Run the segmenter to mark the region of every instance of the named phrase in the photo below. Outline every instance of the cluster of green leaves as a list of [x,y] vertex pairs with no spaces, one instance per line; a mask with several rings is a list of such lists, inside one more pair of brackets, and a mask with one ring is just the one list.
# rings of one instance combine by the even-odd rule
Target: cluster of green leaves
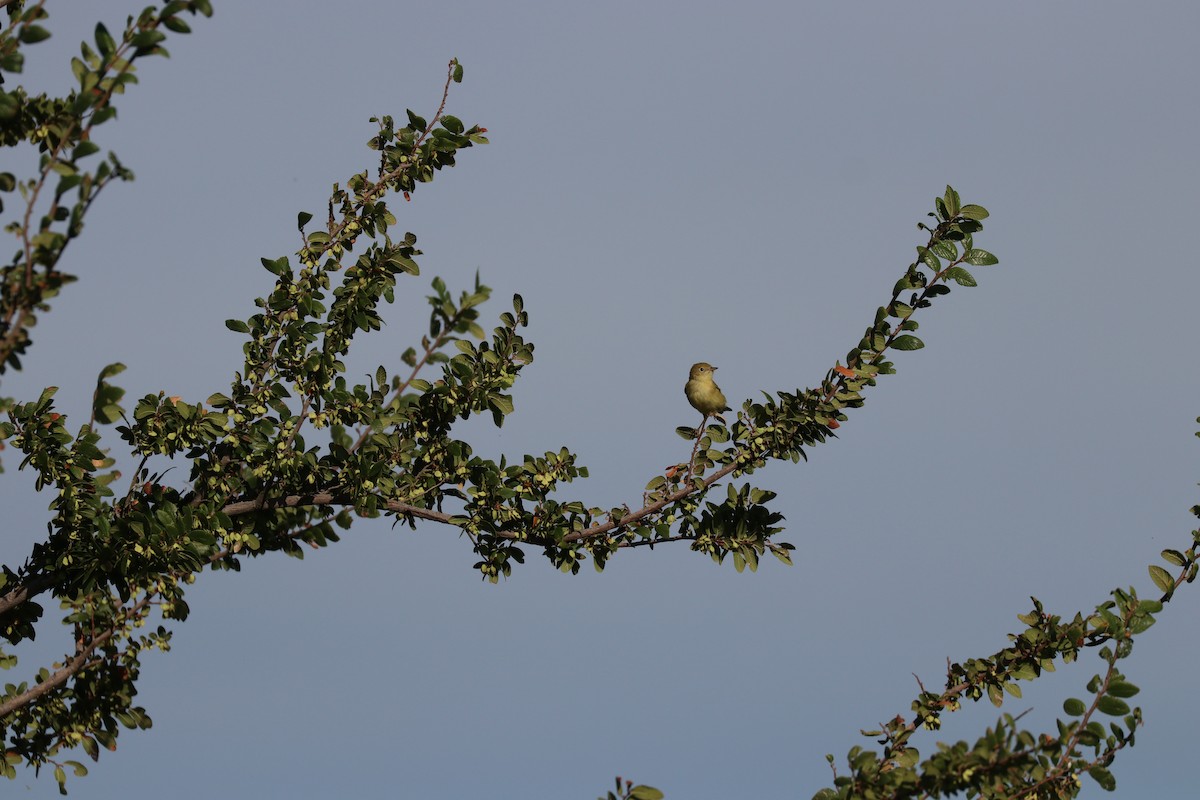
[[713,424],[700,431],[685,426],[677,430],[683,438],[698,440],[690,464],[675,467],[647,483],[645,509],[631,514],[610,512],[617,531],[606,534],[605,547],[632,545],[682,537],[692,539],[692,547],[708,554],[719,563],[731,554],[735,569],[756,568],[759,556],[767,552],[789,564],[791,545],[773,540],[781,516],[765,507],[774,494],[747,485],[736,491],[731,484],[723,504],[704,503],[708,489],[721,479],[749,474],[773,459],[796,462],[807,457],[805,449],[825,442],[846,418],[846,410],[863,406],[863,390],[874,385],[877,377],[895,372],[886,354],[891,350],[913,350],[924,346],[911,332],[917,330],[916,311],[930,307],[935,298],[949,294],[951,281],[963,287],[977,284],[963,265],[990,265],[998,262],[994,255],[974,245],[973,237],[989,214],[982,206],[962,203],[957,192],[948,186],[943,196],[935,199],[934,224],[917,226],[928,233],[928,242],[917,249],[917,257],[896,283],[889,303],[880,307],[860,343],[847,354],[845,365],[836,364],[817,388],[766,395],[763,402],[746,401],[731,427]]
[[[117,116],[113,98],[137,81],[135,63],[142,58],[168,55],[163,45],[168,31],[181,34],[191,31],[183,14],[211,16],[209,0],[173,0],[129,18],[119,39],[102,24],[96,26],[93,43],[82,43],[80,57],[72,59],[71,68],[79,86],[64,97],[28,94],[22,86],[0,92],[0,147],[34,144],[40,155],[36,172],[22,181],[10,172],[0,173],[0,192],[18,191],[21,200],[19,216],[4,227],[22,244],[9,263],[0,268],[0,371],[20,367],[20,359],[31,343],[30,330],[36,323],[36,312],[48,310],[48,302],[77,277],[57,269],[65,248],[82,234],[85,215],[105,187],[115,180],[131,180],[132,174],[113,154],[91,169],[86,165],[101,149],[92,139],[95,129]],[[7,5],[8,27],[0,33],[0,88],[4,82],[4,73],[19,74],[25,61],[20,47],[42,42],[51,35],[42,23],[48,18],[44,0],[32,3],[16,2]],[[7,408],[13,401],[3,399],[0,408]]]
[[[121,388],[111,382],[125,367],[112,364],[98,376],[91,419],[73,432],[55,407],[53,387],[32,403],[5,402],[9,420],[0,424],[0,439],[23,454],[21,468],[35,471],[37,488],[54,489],[48,539],[35,545],[24,563],[0,571],[0,629],[11,646],[33,637],[45,611],[33,598],[50,592],[64,609],[72,646],[55,671],[40,670],[32,681],[7,685],[0,697],[0,726],[6,741],[5,775],[16,777],[15,764],[53,765],[61,786],[69,762],[54,761],[63,748],[82,747],[90,756],[113,746],[120,727],[147,727],[150,718],[133,704],[141,650],[167,647],[169,632],[139,633],[154,606],[165,620],[187,618],[183,590],[205,566],[237,570],[240,557],[280,550],[300,557],[303,545],[324,546],[355,517],[395,513],[412,523],[420,516],[449,524],[450,515],[433,508],[456,496],[468,515],[473,508],[458,488],[471,470],[483,485],[495,484],[493,464],[473,459],[470,446],[449,436],[455,421],[488,412],[498,425],[514,408],[508,390],[533,353],[518,331],[528,323],[519,297],[489,339],[480,325],[478,309],[491,292],[479,280],[456,300],[440,279],[433,279],[429,333],[400,357],[410,375],[391,377],[381,365],[366,385],[346,382],[343,360],[356,333],[381,327],[378,304],[393,301],[398,276],[419,274],[414,234],[392,239],[387,194],[410,194],[456,160],[457,151],[488,142],[483,131],[443,112],[451,83],[462,80],[463,67],[452,60],[441,106],[429,122],[410,111],[404,127],[383,116],[368,146],[379,153],[377,165],[334,187],[324,229],[304,232],[313,215],[299,214],[302,243],[295,266],[288,257],[261,260],[276,282],[250,318],[226,323],[246,337],[244,366],[228,391],[194,403],[161,393],[142,398],[127,415]],[[81,87],[66,98],[30,97],[20,86],[0,100],[5,145],[33,142],[43,152],[37,175],[25,181],[4,175],[0,188],[20,188],[25,207],[8,229],[22,245],[4,275],[4,365],[19,368],[34,316],[61,285],[73,279],[55,268],[67,244],[78,236],[98,189],[115,177],[132,178],[113,156],[90,174],[76,163],[96,151],[91,130],[115,115],[112,97],[133,82],[134,59],[163,53],[161,30],[188,32],[180,13],[212,13],[206,2],[168,2],[130,19],[120,38],[101,25],[73,67]],[[0,39],[0,56],[9,72],[21,71],[21,47],[47,39],[45,3],[7,8],[12,23]],[[116,462],[101,445],[101,428],[112,424],[139,464],[124,492],[115,491]],[[554,487],[543,475],[578,475],[557,453],[522,466],[542,495]],[[179,458],[191,464],[186,487],[170,486],[163,476]],[[60,180],[36,231],[30,222],[53,175]],[[442,367],[442,379],[427,382],[417,375],[430,365]],[[14,668],[17,656],[0,651],[0,667]],[[62,206],[69,191],[78,193],[73,207]],[[301,431],[306,425],[316,434],[310,446]]]
[[[1159,565],[1151,565],[1150,574],[1163,595],[1158,599],[1140,599],[1133,588],[1117,589],[1088,616],[1078,613],[1068,620],[1048,613],[1035,597],[1032,611],[1018,616],[1027,628],[1009,636],[1012,645],[986,658],[974,658],[948,666],[945,688],[940,694],[923,690],[911,704],[911,717],[899,715],[878,729],[863,732],[865,736],[879,739],[882,750],[856,746],[847,753],[848,773],[835,776],[833,788],[820,790],[813,799],[850,798],[948,797],[963,794],[988,798],[1073,798],[1082,790],[1084,773],[1107,791],[1117,784],[1109,768],[1120,749],[1134,745],[1136,729],[1142,724],[1142,710],[1125,702],[1141,690],[1118,669],[1118,662],[1131,654],[1135,636],[1147,630],[1179,587],[1196,579],[1200,549],[1200,531],[1192,530],[1192,545],[1187,551],[1165,550],[1162,558],[1179,569],[1175,576]],[[1018,717],[1006,714],[973,743],[936,744],[937,751],[923,762],[913,740],[921,730],[938,730],[943,713],[961,710],[963,699],[977,701],[986,697],[999,708],[1007,696],[1021,698],[1020,681],[1031,681],[1056,669],[1056,663],[1074,663],[1088,648],[1096,648],[1104,669],[1086,681],[1087,699],[1069,698],[1062,703],[1065,717],[1056,721],[1055,730],[1038,734],[1018,727]],[[1190,510],[1200,518],[1200,504]]]

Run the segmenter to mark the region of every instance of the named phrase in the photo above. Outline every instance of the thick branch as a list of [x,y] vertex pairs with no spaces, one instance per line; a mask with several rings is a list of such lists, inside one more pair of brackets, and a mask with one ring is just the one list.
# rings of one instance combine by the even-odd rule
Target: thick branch
[[[273,500],[262,498],[235,502],[225,506],[221,511],[231,517],[276,508],[293,508],[310,506],[353,505],[353,499],[327,492],[321,492],[308,495],[291,495]],[[387,510],[442,523],[450,523],[452,515],[423,508],[392,500],[384,502]]]
[[[727,465],[709,477],[682,488],[653,503],[622,517],[619,521],[612,520],[563,536],[563,543],[570,543],[604,535],[620,528],[627,527],[694,493],[699,492],[738,469],[740,465],[736,462]],[[355,504],[350,498],[327,492],[321,492],[308,495],[292,495],[272,500],[260,498],[235,502],[225,506],[221,511],[231,517],[276,508],[293,508],[313,506],[342,506]],[[384,507],[390,511],[449,525],[454,515],[428,509],[393,500],[385,500]],[[521,539],[521,534],[509,531],[499,531],[496,535],[502,538]]]
[[20,605],[53,586],[55,582],[50,577],[38,575],[32,577],[8,592],[0,596],[0,616],[15,607]]

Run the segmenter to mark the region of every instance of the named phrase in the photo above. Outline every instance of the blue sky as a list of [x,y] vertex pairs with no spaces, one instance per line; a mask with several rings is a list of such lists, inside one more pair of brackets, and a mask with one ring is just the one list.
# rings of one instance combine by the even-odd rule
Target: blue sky
[[[421,334],[429,278],[466,289],[477,270],[496,293],[484,320],[496,319],[514,291],[524,295],[537,356],[515,388],[516,412],[499,432],[485,422],[464,429],[482,454],[524,455],[569,445],[593,474],[568,494],[604,506],[638,502],[646,480],[687,455],[673,428],[695,422],[681,390],[692,361],[711,361],[730,401],[812,385],[856,342],[922,240],[915,228],[948,182],[993,213],[978,241],[1002,262],[976,271],[979,289],[957,290],[920,318],[925,350],[896,355],[897,368],[806,465],[771,465],[754,482],[777,492],[797,563],[739,575],[679,546],[621,554],[602,575],[563,576],[533,557],[501,586],[480,583],[467,542],[437,526],[393,530],[386,521],[356,525],[341,544],[299,560],[259,558],[237,574],[205,574],[189,592],[192,619],[176,628],[173,653],[146,657],[140,699],[155,720],[152,732],[129,733],[71,791],[84,798],[118,798],[147,785],[168,786],[173,797],[596,797],[618,773],[683,799],[809,797],[831,779],[823,755],[870,743],[856,732],[907,710],[917,684],[940,685],[946,662],[998,651],[1035,594],[1056,614],[1090,610],[1118,585],[1154,594],[1145,570],[1162,548],[1188,545],[1200,458],[1194,324],[1200,283],[1190,231],[1199,175],[1194,4],[1044,3],[478,3],[399,5],[346,2],[215,3],[216,15],[170,43],[171,59],[148,62],[97,139],[139,174],[103,198],[67,268],[82,276],[40,321],[26,372],[5,377],[4,393],[30,399],[49,384],[75,419],[85,413],[98,369],[119,359],[130,399],[161,390],[195,401],[226,389],[240,362],[240,339],[223,327],[270,287],[258,260],[294,251],[296,212],[323,210],[331,184],[369,166],[370,116],[436,109],[447,60],[458,56],[467,74],[448,108],[492,138],[394,210],[426,253],[379,334],[360,342],[349,361],[352,376],[392,364]],[[1192,797],[1197,598],[1188,586],[1123,664],[1147,719],[1135,746],[1116,761],[1117,797]],[[51,3],[53,40],[28,51],[27,84],[68,87],[67,60],[100,17],[114,30],[137,6],[106,0],[80,9]],[[45,526],[45,499],[9,460],[0,495],[9,513],[0,562],[20,562]],[[1034,684],[1006,708],[1040,731],[1101,666],[1093,657]],[[915,746],[974,737],[1000,713],[989,705],[969,708]],[[29,797],[58,796],[52,780],[25,774],[13,785]],[[41,665],[29,656],[12,682]]]

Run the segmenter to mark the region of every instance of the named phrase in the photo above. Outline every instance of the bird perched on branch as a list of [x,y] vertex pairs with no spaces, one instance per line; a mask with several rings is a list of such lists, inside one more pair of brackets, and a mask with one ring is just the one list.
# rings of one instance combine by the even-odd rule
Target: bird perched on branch
[[705,420],[711,416],[720,417],[720,412],[729,410],[725,396],[714,380],[713,373],[717,368],[705,362],[699,362],[692,365],[689,374],[689,378],[684,388],[685,394],[690,404],[705,416]]

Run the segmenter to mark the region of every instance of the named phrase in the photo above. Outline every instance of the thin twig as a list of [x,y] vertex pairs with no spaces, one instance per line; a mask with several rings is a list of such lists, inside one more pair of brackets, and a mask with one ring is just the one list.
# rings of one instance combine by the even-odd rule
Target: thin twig
[[687,477],[690,479],[694,472],[696,455],[707,421],[710,415],[706,413],[702,417],[702,421],[697,430],[696,440],[689,462]]

